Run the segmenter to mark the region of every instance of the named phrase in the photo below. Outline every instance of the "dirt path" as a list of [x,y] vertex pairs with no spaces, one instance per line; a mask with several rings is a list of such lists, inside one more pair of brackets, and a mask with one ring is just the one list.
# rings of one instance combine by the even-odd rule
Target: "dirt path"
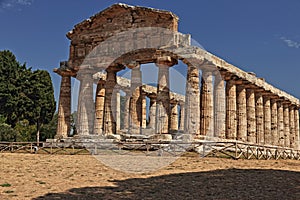
[[114,170],[105,166],[92,156],[86,155],[56,155],[22,154],[0,154],[0,199],[97,199],[212,199],[300,199],[300,161],[286,160],[271,160],[267,161],[263,160],[235,160],[216,158],[200,158],[196,156],[181,157],[172,164],[152,173],[131,174]]

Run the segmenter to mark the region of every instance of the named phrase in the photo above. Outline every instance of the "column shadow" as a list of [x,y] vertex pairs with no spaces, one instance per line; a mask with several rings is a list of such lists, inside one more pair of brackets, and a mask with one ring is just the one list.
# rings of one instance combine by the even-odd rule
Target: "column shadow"
[[44,199],[49,200],[64,199],[68,200],[99,199],[168,199],[172,200],[193,199],[234,200],[246,199],[281,200],[293,200],[300,199],[300,172],[277,170],[245,169],[228,169],[224,170],[218,170],[203,172],[196,172],[182,173],[158,176],[147,178],[136,178],[124,180],[114,180],[115,187],[92,187],[74,188],[62,193],[51,193],[35,198],[35,200],[39,200]]

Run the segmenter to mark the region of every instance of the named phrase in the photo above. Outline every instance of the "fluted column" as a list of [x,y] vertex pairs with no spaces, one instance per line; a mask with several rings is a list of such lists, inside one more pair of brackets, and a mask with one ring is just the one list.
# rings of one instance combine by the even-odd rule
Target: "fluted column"
[[105,93],[105,81],[103,80],[99,80],[97,86],[96,93],[95,110],[95,117],[94,130],[94,134],[98,134],[98,135],[103,133],[103,129],[104,111]]
[[214,87],[214,98],[215,96],[214,103],[214,112],[215,116],[214,119],[215,119],[214,123],[215,129],[214,127],[215,135],[213,136],[225,139],[226,125],[226,106],[225,87],[225,83],[222,77],[219,73],[219,71],[218,70],[216,76],[215,74]]
[[201,102],[200,106],[201,112],[201,121],[200,125],[201,129],[201,133],[199,134],[203,135],[214,136],[214,111],[213,92],[213,75],[211,71],[203,70],[202,73],[201,95]]
[[283,108],[283,112],[284,128],[284,146],[286,147],[290,147],[290,128],[289,121],[290,123],[289,116],[289,104],[285,103],[284,102]]
[[114,105],[112,105],[113,95],[114,88],[117,83],[116,75],[116,71],[113,69],[108,68],[107,70],[106,68],[107,74],[105,89],[105,98],[104,117],[104,126],[103,131],[104,129],[104,134],[107,135],[115,134],[116,132],[116,122],[113,115],[113,109],[112,109]]
[[170,129],[173,133],[174,132],[178,131],[178,103],[174,101],[175,102],[171,102],[171,112],[170,125]]
[[140,66],[141,65],[137,64],[136,65],[131,71],[131,91],[130,110],[130,134],[140,134],[142,125],[142,88],[141,90],[142,83],[142,79],[141,75]]
[[62,75],[61,81],[60,92],[58,110],[58,121],[56,134],[55,138],[65,138],[69,136],[71,125],[70,127],[71,121],[71,77],[66,75]]
[[290,133],[290,146],[291,148],[295,148],[295,117],[294,106],[290,106],[289,109],[289,117]]
[[[194,65],[187,64],[188,69],[187,74],[186,88],[185,103],[185,107],[181,105],[181,123],[183,122],[184,122],[184,127],[185,133],[195,135],[199,135],[200,133],[200,99],[199,78],[199,69],[193,66]],[[181,124],[181,129],[183,128]]]
[[236,91],[236,86],[234,80],[228,80],[226,84],[226,138],[229,139],[236,139],[237,135],[237,123],[236,118],[237,118]]
[[147,111],[146,98],[146,94],[142,94],[141,99],[142,97],[142,119],[141,128],[144,129],[146,128],[147,124]]
[[256,92],[256,125],[257,139],[257,143],[260,144],[264,144],[264,106],[263,97],[261,93],[260,92]]
[[156,96],[149,96],[150,100],[149,116],[149,122],[147,128],[150,129],[155,130],[156,116]]
[[255,93],[253,89],[247,89],[247,141],[252,143],[256,143],[256,117],[255,100]]
[[157,134],[167,134],[169,133],[170,117],[170,99],[169,92],[170,94],[169,87],[169,66],[162,64],[156,64],[158,67],[158,78],[157,93],[156,114],[156,129],[155,129]]
[[265,144],[272,144],[271,129],[271,112],[270,97],[266,96],[264,96],[264,132]]
[[118,90],[116,90],[115,97],[115,115],[116,129],[116,133],[119,133],[121,128],[121,106],[120,91]]
[[[184,103],[180,102],[179,106],[180,104],[180,118],[179,129],[180,131],[184,131],[184,123],[185,117],[184,119],[185,113],[185,107]],[[199,108],[200,110],[200,106],[199,104]],[[199,120],[200,122],[200,118],[198,118]]]
[[271,135],[272,143],[270,144],[275,145],[279,145],[279,141],[278,126],[278,112],[277,99],[272,99],[271,102]]
[[80,74],[77,74],[77,79],[80,80],[80,88],[78,102],[78,107],[77,130],[79,135],[88,135],[93,134],[95,112],[95,107],[93,99],[93,80],[92,73],[86,72],[84,72]]
[[237,88],[237,139],[241,141],[247,141],[247,111],[246,92],[246,88],[242,85],[238,85]]
[[284,122],[283,105],[281,101],[279,102],[277,102],[278,108],[278,131],[279,141],[279,145],[283,147],[285,145],[284,128]]
[[294,124],[295,122],[295,149],[300,149],[300,145],[299,130],[299,108],[297,107],[295,107],[294,114],[295,120]]
[[125,98],[124,113],[123,129],[128,131],[129,129],[129,116],[130,100],[131,96],[129,91],[127,91],[126,94]]

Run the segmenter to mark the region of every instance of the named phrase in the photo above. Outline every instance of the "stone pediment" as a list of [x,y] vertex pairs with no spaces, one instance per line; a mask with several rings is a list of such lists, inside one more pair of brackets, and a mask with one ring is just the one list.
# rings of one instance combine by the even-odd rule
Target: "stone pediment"
[[174,14],[172,12],[150,8],[135,6],[131,6],[124,4],[115,4],[100,12],[76,25],[72,30],[67,33],[67,37],[71,40],[73,44],[79,44],[83,42],[88,43],[100,42],[120,32],[125,31],[132,28],[149,27],[159,27],[169,29],[173,31],[177,31],[178,27],[178,17]]

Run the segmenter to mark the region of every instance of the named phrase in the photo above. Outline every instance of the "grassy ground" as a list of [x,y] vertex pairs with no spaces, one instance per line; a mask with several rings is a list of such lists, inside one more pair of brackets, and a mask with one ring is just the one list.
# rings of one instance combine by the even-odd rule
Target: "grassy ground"
[[[53,155],[31,154],[20,154],[2,153],[0,157],[0,199],[97,199],[212,199],[300,199],[300,161],[290,160],[234,160],[223,158],[200,158],[194,154],[189,154],[176,160],[174,163],[154,172],[134,174],[118,171],[104,165],[94,157],[89,155]],[[136,164],[140,163],[137,159]]]

